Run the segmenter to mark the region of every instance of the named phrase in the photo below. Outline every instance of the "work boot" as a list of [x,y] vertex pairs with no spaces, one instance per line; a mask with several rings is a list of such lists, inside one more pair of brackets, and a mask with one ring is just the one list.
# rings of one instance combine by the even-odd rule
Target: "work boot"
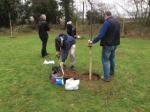
[[111,77],[109,78],[114,78],[115,75],[113,74],[109,76]]
[[43,58],[49,55],[49,53],[45,53],[47,54],[42,55]]
[[101,76],[101,79],[106,82],[110,82],[110,77],[109,79],[105,79],[104,76]]
[[73,65],[71,66],[70,67],[71,70],[75,70],[75,66]]

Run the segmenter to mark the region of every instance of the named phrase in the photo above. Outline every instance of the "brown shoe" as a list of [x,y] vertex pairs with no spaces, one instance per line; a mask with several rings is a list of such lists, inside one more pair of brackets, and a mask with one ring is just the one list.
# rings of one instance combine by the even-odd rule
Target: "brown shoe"
[[110,78],[108,79],[104,79],[104,76],[101,76],[101,79],[106,82],[110,82]]
[[73,65],[69,67],[71,68],[70,69],[74,71],[75,71],[75,66]]

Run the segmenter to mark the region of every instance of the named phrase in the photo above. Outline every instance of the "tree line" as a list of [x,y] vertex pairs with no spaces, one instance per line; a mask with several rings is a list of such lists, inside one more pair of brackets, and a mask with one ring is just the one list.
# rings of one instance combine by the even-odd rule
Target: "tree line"
[[141,25],[148,26],[149,28],[150,24],[150,0],[124,0],[126,4],[127,5],[123,6],[118,3],[117,5],[119,5],[127,14],[130,19],[131,19],[135,22],[136,22]]
[[73,17],[73,8],[74,8],[73,4],[74,4],[73,0],[58,0],[60,1],[54,0],[0,0],[0,27],[5,27],[9,26],[11,19],[12,24],[24,24],[29,17],[31,16],[35,17],[36,22],[41,14],[46,14],[47,16],[47,21],[52,24],[56,24],[60,22],[59,19],[65,17],[65,21],[71,20]]
[[[82,9],[78,10],[77,9],[74,4],[75,0],[0,0],[0,27],[8,27],[11,25],[9,24],[16,25],[25,24],[31,15],[32,16],[35,18],[35,22],[37,22],[40,15],[42,14],[46,14],[48,23],[55,24],[60,24],[60,23],[63,18],[64,22],[64,26],[68,20],[80,20],[84,19],[84,15],[85,15]],[[120,6],[121,7],[128,13],[128,16],[136,22],[143,24],[146,26],[150,26],[150,0],[124,0],[128,3],[128,7],[132,7],[134,8],[130,8],[135,10],[131,10],[128,8]],[[102,23],[104,20],[103,15],[105,10],[111,10],[111,7],[108,7],[108,5],[103,3],[94,3],[93,6],[93,10],[86,10],[86,19],[89,24],[92,16],[92,23]],[[118,17],[121,15],[117,15]],[[113,6],[112,6],[113,8],[115,7]],[[118,5],[120,4],[115,4]]]
[[[36,19],[35,20],[36,24],[38,21],[39,16],[42,14],[46,14],[47,18],[47,22],[53,24],[60,24],[60,23],[63,18],[64,22],[64,25],[66,25],[66,22],[70,20],[75,21],[78,19],[79,21],[83,19],[84,19],[83,13],[82,9],[78,10],[77,9],[74,4],[74,0],[0,0],[0,27],[8,27],[11,25],[9,24],[16,25],[25,24],[31,15],[32,16]],[[90,22],[90,18],[92,14],[92,16],[93,23],[98,23],[103,22],[103,15],[102,8],[101,6],[101,11],[97,9],[94,9],[92,12],[90,9],[87,11],[86,12],[86,19],[89,24]],[[81,3],[80,5],[82,5]]]

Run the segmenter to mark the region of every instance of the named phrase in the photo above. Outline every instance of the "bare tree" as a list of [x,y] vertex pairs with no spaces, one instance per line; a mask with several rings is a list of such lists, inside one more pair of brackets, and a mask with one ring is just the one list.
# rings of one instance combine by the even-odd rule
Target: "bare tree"
[[[116,4],[123,9],[128,15],[130,18],[134,18],[135,21],[141,24],[143,24],[149,26],[150,26],[150,0],[126,0],[127,5],[125,6],[123,6],[118,3]],[[131,7],[132,8],[127,8],[127,7]]]

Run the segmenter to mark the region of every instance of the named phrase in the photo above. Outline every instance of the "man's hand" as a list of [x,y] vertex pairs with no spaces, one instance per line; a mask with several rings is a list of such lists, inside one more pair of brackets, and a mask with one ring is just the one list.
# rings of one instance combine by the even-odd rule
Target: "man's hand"
[[90,40],[88,40],[88,47],[92,47],[92,41]]

